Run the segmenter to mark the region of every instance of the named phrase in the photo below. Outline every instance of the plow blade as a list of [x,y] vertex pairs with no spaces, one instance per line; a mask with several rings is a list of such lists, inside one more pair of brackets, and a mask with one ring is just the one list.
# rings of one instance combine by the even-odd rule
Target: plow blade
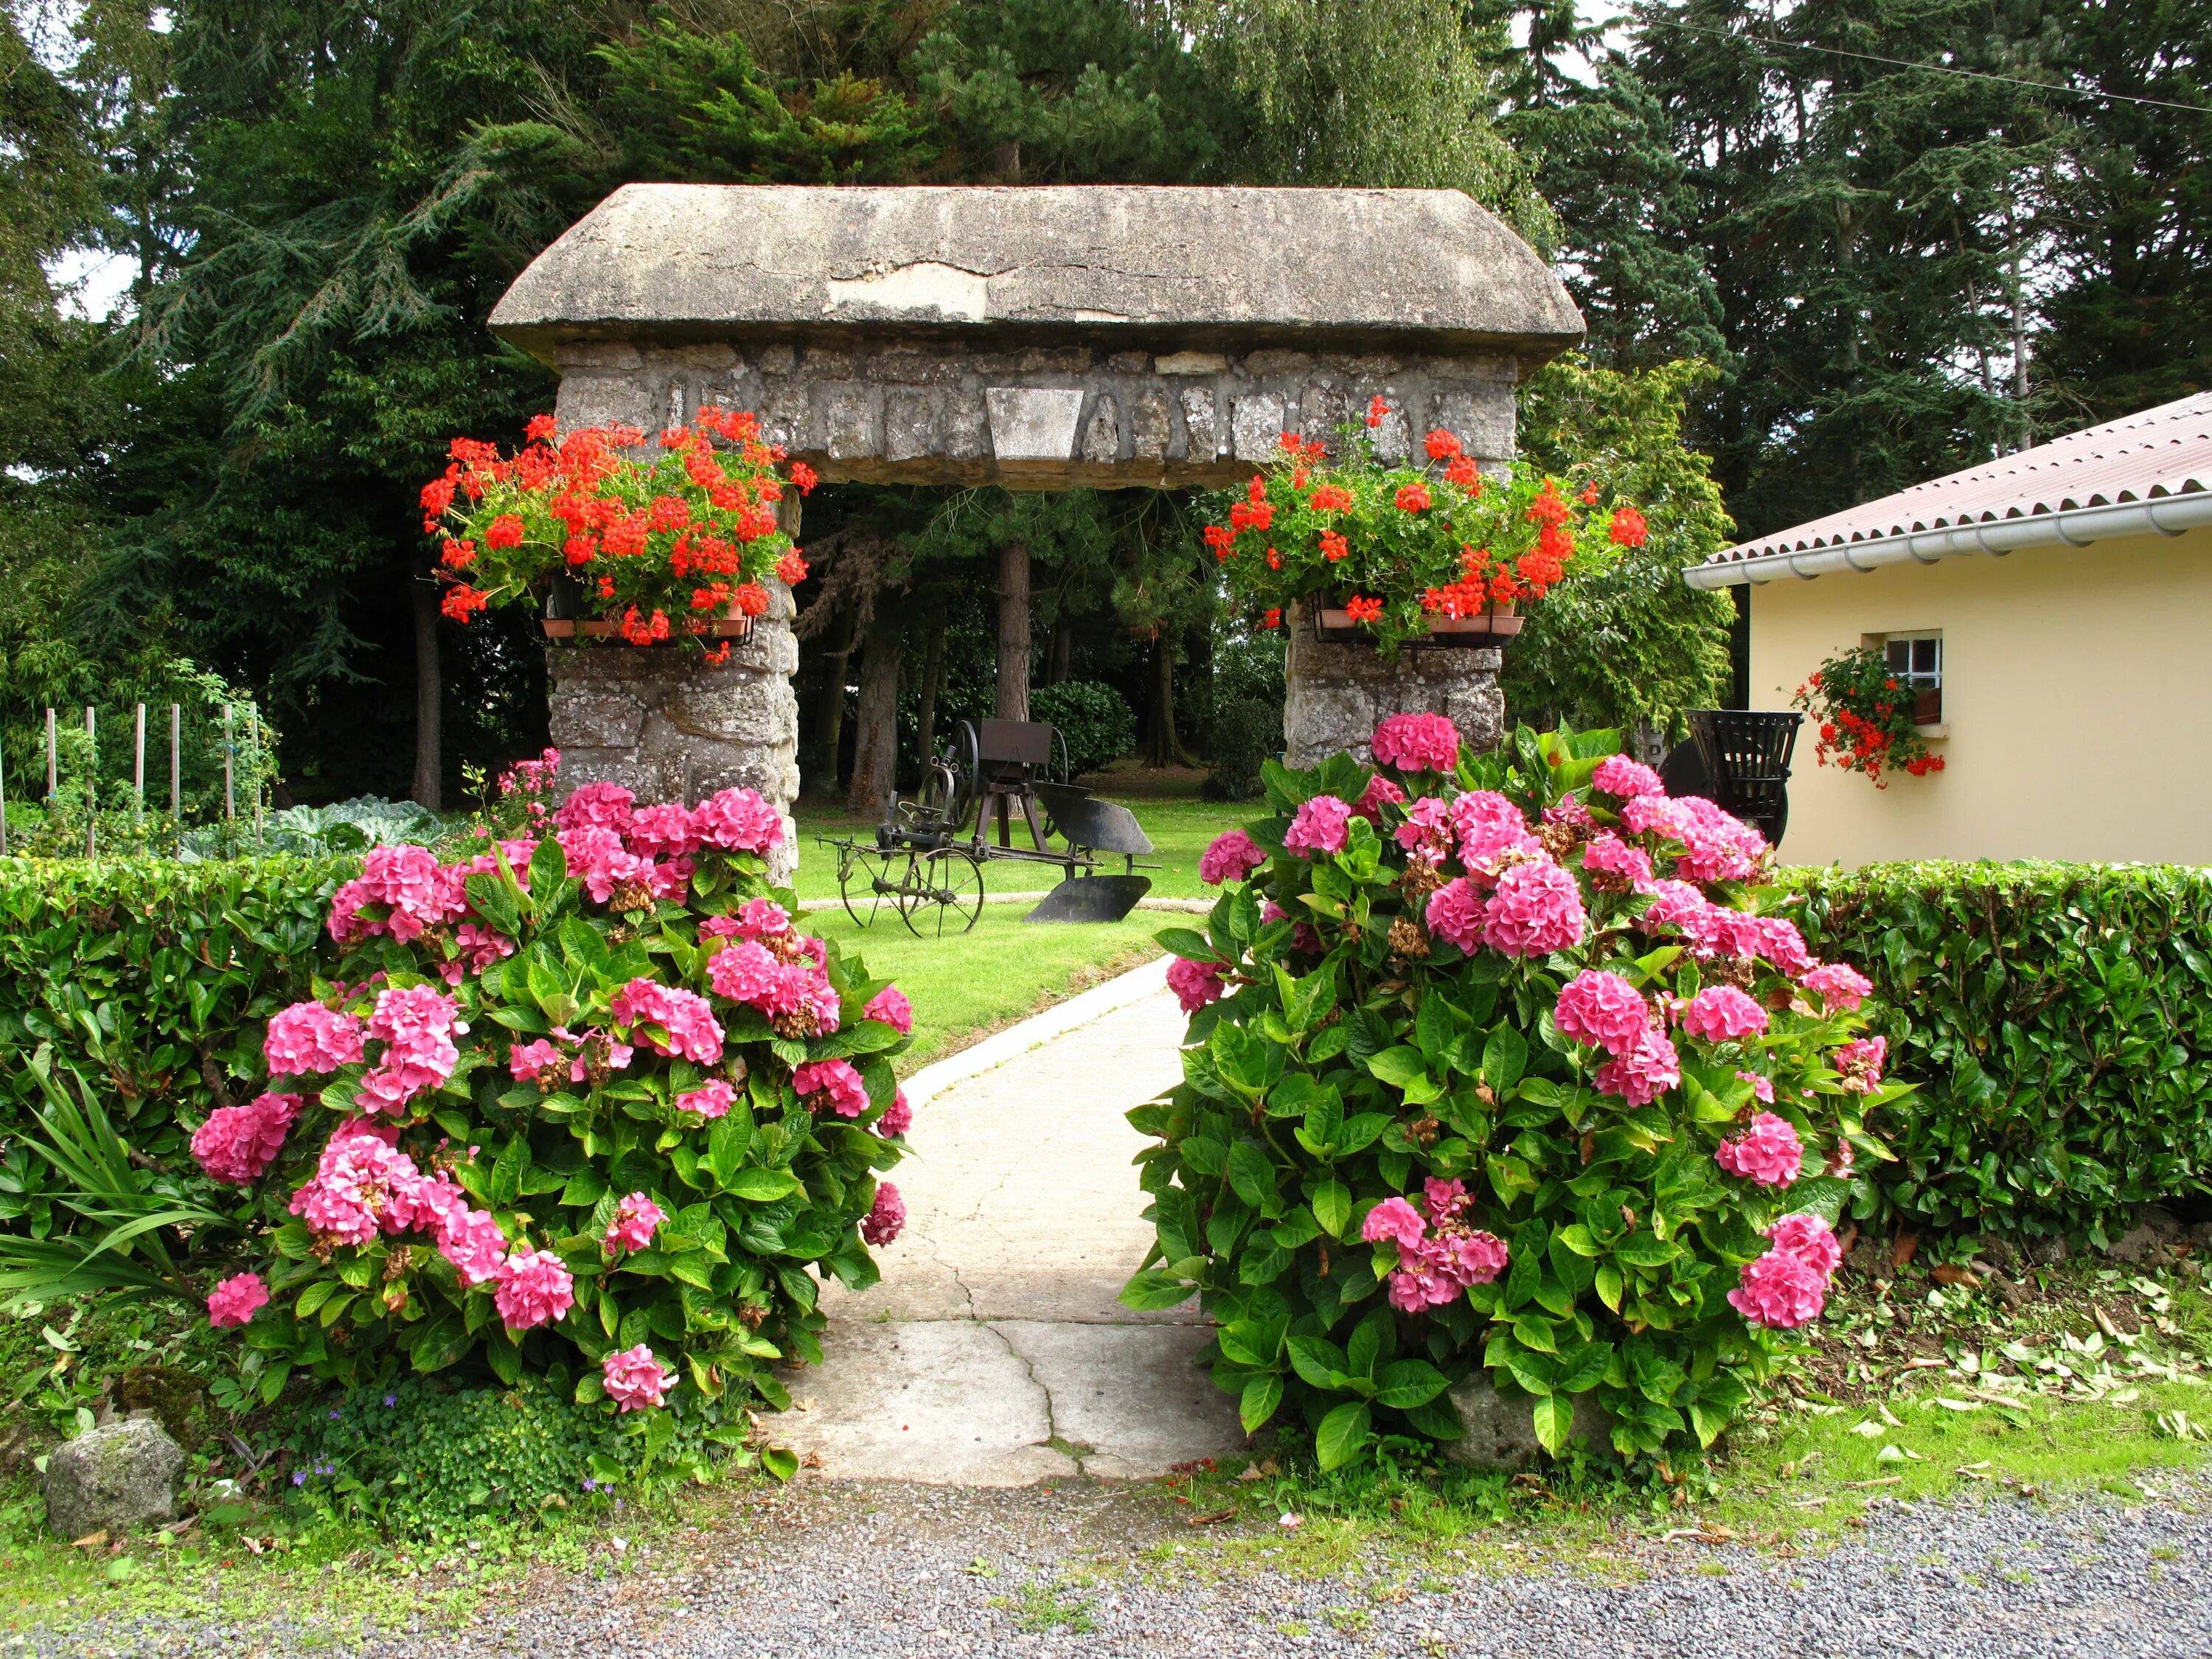
[[1055,888],[1023,920],[1028,922],[1109,922],[1123,919],[1151,888],[1150,878],[1134,875],[1076,877],[1065,880]]

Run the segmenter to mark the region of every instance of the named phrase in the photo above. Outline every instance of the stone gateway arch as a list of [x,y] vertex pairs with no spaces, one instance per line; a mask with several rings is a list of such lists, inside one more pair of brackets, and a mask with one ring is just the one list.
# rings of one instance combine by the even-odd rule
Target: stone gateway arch
[[[1045,489],[1188,486],[1240,483],[1287,431],[1326,441],[1379,395],[1388,406],[1376,447],[1392,459],[1439,426],[1492,467],[1512,458],[1517,382],[1582,337],[1582,318],[1534,250],[1462,193],[1447,191],[1123,186],[867,187],[629,185],[611,194],[526,269],[491,313],[492,329],[559,372],[561,427],[623,422],[652,430],[685,421],[703,402],[757,410],[768,435],[830,481]],[[673,651],[554,648],[551,732],[571,781],[609,777],[653,798],[692,798],[732,782],[755,787],[787,808],[798,788],[791,602],[781,592],[768,619],[720,669]],[[1440,709],[1479,745],[1494,739],[1502,715],[1493,651],[1411,651],[1395,665],[1360,647],[1322,645],[1293,630],[1285,737],[1294,763],[1364,739],[1377,715],[1401,707]]]

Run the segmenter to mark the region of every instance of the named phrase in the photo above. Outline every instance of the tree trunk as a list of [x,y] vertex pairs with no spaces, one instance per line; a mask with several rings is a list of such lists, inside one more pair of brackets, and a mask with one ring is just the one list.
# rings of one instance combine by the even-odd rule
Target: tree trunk
[[1055,617],[1048,653],[1044,683],[1048,685],[1057,685],[1066,682],[1070,677],[1074,629],[1071,619],[1063,610]]
[[866,635],[858,702],[855,756],[847,799],[848,811],[855,817],[872,819],[883,812],[895,784],[897,757],[897,696],[903,637],[903,611],[894,593],[878,593],[875,614]]
[[428,810],[441,811],[442,749],[442,695],[439,634],[440,601],[435,584],[424,574],[410,584],[416,659],[416,749],[411,799]]
[[945,662],[945,618],[941,608],[931,612],[919,697],[917,746],[918,764],[925,775],[935,756],[936,713]]
[[1000,719],[1024,721],[1029,720],[1030,614],[1030,550],[1024,543],[1011,542],[1000,548],[1000,603],[994,713]]
[[832,799],[840,793],[840,763],[848,665],[859,635],[857,611],[848,611],[834,624],[842,643],[825,653],[824,678],[818,694],[814,725],[817,760],[822,775],[817,780],[817,793]]
[[1172,650],[1164,629],[1154,638],[1148,752],[1149,763],[1159,768],[1189,764],[1189,758],[1179,742],[1176,729],[1174,698],[1174,667]]

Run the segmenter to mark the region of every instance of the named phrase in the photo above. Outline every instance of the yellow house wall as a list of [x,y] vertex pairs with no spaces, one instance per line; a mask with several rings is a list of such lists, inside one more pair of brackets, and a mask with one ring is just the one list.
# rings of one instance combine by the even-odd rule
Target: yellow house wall
[[1750,706],[1780,709],[1822,659],[1870,635],[1942,631],[1946,738],[1932,744],[1946,769],[1918,780],[1896,774],[1881,791],[1860,775],[1815,764],[1812,722],[1800,728],[1783,856],[1793,864],[1978,858],[2212,862],[2212,529],[2168,538],[2154,536],[1942,561],[1754,586],[1750,600]]

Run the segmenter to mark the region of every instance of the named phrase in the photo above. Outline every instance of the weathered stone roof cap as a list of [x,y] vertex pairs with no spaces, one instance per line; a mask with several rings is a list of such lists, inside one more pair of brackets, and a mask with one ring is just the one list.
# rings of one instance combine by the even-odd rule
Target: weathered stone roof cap
[[556,338],[601,332],[811,330],[840,324],[958,330],[977,326],[1249,336],[1315,332],[1515,346],[1540,361],[1581,338],[1583,320],[1561,284],[1526,242],[1459,191],[1138,186],[853,187],[632,184],[617,190],[538,256],[494,309],[493,329],[544,356]]

